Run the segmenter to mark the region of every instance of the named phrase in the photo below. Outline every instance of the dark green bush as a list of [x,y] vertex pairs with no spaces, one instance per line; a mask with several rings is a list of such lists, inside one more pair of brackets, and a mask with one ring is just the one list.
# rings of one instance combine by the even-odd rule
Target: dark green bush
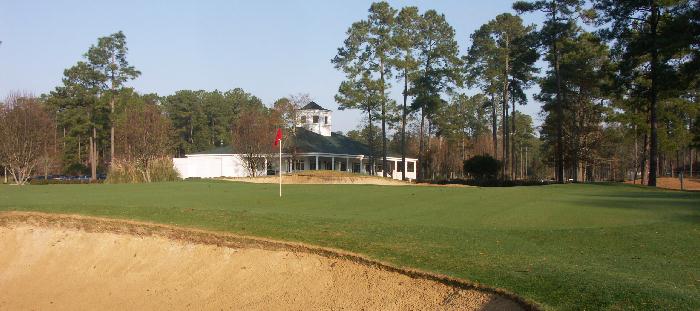
[[473,186],[484,187],[502,187],[525,186],[535,186],[548,185],[554,183],[546,180],[512,180],[490,179],[478,180],[470,179],[451,179],[449,180],[439,180],[432,183],[444,185],[447,184],[456,184]]
[[487,180],[496,179],[497,176],[502,166],[502,162],[488,155],[478,155],[464,161],[463,165],[464,173],[478,180]]
[[80,163],[73,163],[64,169],[64,173],[68,175],[74,176],[83,175],[89,175],[90,173],[90,168]]

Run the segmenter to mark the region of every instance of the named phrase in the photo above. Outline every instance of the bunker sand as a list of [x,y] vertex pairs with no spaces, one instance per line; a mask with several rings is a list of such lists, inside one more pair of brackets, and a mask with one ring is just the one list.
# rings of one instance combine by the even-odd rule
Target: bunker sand
[[156,310],[215,309],[338,310],[428,310],[529,310],[537,307],[512,294],[462,281],[416,271],[399,269],[352,254],[324,248],[151,224],[77,216],[61,216],[44,213],[0,213],[0,293],[0,310],[32,309],[70,310],[87,309],[145,309]]

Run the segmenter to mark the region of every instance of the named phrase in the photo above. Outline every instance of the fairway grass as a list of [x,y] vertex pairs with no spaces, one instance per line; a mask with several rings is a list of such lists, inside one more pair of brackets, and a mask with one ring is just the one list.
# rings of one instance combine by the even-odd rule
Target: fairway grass
[[284,240],[302,242],[360,253],[401,266],[422,269],[506,289],[539,303],[546,309],[569,310],[629,309],[656,310],[700,310],[700,194],[659,190],[619,184],[575,185],[499,188],[403,187],[360,185],[286,185],[282,199],[277,197],[277,185],[236,183],[217,181],[181,182],[132,185],[90,185],[0,186],[0,210],[34,211],[79,214],[156,222]]

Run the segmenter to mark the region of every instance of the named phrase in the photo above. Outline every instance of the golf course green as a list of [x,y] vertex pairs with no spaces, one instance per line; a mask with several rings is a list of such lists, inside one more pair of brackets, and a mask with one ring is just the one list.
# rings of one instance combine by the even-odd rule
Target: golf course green
[[313,244],[356,252],[396,265],[440,273],[508,290],[553,310],[700,310],[700,193],[660,190],[620,184],[580,184],[499,188],[409,186],[335,185],[284,185],[284,197],[279,198],[276,184],[253,184],[218,181],[186,181],[155,184],[0,186],[0,211],[30,211],[76,214],[154,222]]

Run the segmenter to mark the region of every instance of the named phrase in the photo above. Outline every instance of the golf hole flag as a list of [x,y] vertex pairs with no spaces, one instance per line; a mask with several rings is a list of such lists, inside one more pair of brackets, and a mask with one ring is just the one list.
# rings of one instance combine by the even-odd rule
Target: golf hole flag
[[278,146],[278,145],[281,141],[283,136],[281,128],[278,128],[277,131],[276,138],[274,144],[274,146]]
[[282,156],[281,141],[283,136],[281,128],[278,128],[274,144],[274,146],[279,146],[279,195],[281,198],[282,194]]

